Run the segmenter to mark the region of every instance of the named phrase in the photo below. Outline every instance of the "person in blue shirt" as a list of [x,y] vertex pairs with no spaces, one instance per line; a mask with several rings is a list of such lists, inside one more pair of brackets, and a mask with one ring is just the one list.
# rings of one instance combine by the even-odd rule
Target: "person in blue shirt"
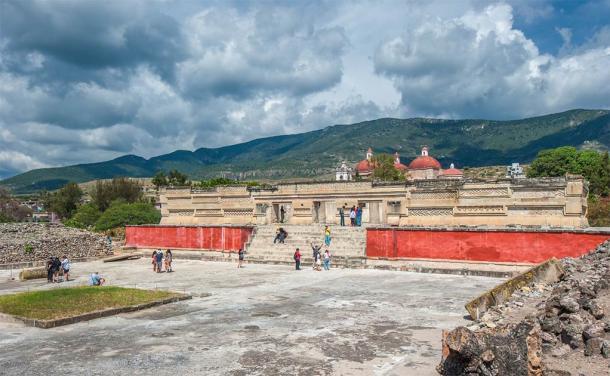
[[161,273],[163,269],[163,264],[162,266],[163,258],[163,252],[160,250],[158,250],[155,256],[157,265],[157,273]]
[[91,274],[89,278],[89,285],[92,286],[101,286],[105,283],[105,279],[100,276],[98,272],[95,272]]

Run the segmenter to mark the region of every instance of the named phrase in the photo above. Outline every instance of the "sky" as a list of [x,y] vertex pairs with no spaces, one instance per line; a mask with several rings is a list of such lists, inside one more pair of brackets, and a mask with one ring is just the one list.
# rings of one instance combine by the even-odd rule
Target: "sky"
[[515,119],[579,108],[610,108],[610,0],[573,1],[519,0],[502,2],[478,0],[316,1],[74,0],[0,0],[0,179],[32,169],[106,160],[131,153],[148,158],[180,149],[223,146],[262,137],[301,132],[384,117],[415,117]]

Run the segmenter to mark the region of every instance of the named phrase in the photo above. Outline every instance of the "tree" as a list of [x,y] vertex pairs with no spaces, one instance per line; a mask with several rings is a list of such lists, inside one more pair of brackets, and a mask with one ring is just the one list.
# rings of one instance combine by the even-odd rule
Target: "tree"
[[0,187],[0,223],[9,222],[18,222],[23,221],[33,212],[29,208],[25,206],[20,204],[17,200],[13,198],[8,190]]
[[168,180],[164,172],[160,171],[155,174],[155,175],[152,180],[152,184],[157,188],[168,185]]
[[50,211],[54,212],[60,217],[66,219],[70,218],[74,213],[83,195],[83,193],[79,186],[75,183],[72,182],[67,184],[62,188],[51,196],[50,201]]
[[374,167],[373,174],[373,178],[378,180],[387,181],[398,181],[406,179],[402,172],[395,168],[394,163],[394,159],[391,155],[385,154],[378,154],[372,158],[372,163]]
[[143,194],[141,184],[137,181],[126,178],[115,178],[110,181],[97,181],[95,188],[91,192],[92,201],[101,212],[105,211],[113,201],[120,200],[131,203],[141,200]]
[[583,175],[589,182],[589,186],[590,192],[596,195],[602,195],[607,196],[610,192],[610,164],[607,152],[602,154],[592,150],[579,151],[573,147],[558,147],[560,148],[545,150],[541,151],[531,165],[527,172],[528,177],[557,176],[562,176],[567,173]]
[[92,204],[86,204],[80,206],[72,218],[64,222],[65,225],[71,227],[86,229],[92,228],[96,223],[102,214],[99,210],[96,205]]
[[169,172],[168,177],[168,184],[171,186],[185,186],[191,184],[188,180],[188,176],[182,173],[175,169]]
[[157,224],[160,222],[161,216],[160,212],[151,204],[142,202],[134,203],[127,203],[118,201],[114,201],[111,205],[100,217],[97,221],[95,227],[95,231],[104,231],[127,225],[153,224]]

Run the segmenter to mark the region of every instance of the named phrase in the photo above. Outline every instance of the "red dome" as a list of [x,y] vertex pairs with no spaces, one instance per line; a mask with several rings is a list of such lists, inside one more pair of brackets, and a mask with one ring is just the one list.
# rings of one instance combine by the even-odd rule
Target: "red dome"
[[401,163],[399,163],[395,162],[394,165],[395,168],[403,172],[408,170],[407,166]]
[[442,175],[449,176],[462,176],[463,174],[464,173],[460,170],[455,168],[450,168],[442,171]]
[[370,161],[366,159],[365,159],[361,161],[356,165],[356,170],[359,172],[368,172],[372,171],[373,167]]
[[439,162],[434,158],[427,155],[422,155],[413,160],[409,165],[409,169],[435,169],[437,170],[441,168],[441,166]]

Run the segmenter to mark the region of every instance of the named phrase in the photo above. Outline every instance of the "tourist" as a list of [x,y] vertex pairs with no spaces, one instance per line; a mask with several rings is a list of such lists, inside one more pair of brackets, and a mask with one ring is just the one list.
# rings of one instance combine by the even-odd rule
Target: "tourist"
[[162,262],[163,264],[163,252],[160,250],[159,249],[155,256],[156,266],[157,270],[157,273],[161,273],[163,271],[162,266],[163,268]]
[[321,252],[318,250],[317,250],[314,257],[315,261],[315,270],[317,271],[321,271]]
[[274,245],[277,241],[278,242],[283,244],[288,235],[288,234],[281,226],[276,232],[276,236],[274,240]]
[[325,226],[325,244],[327,247],[330,246],[331,240],[331,233],[330,228],[329,226]]
[[173,272],[172,265],[172,254],[171,250],[167,249],[165,255],[165,268],[167,272]]
[[69,275],[70,267],[71,267],[69,259],[64,255],[61,263],[61,267],[63,272],[64,279],[66,282],[69,281]]
[[53,259],[54,258],[50,257],[46,264],[47,276],[48,283],[52,283],[53,281]]
[[356,217],[356,213],[355,206],[352,206],[351,210],[350,208],[350,224],[351,226],[355,226]]
[[59,283],[59,272],[61,268],[61,262],[57,256],[56,255],[53,259],[53,281],[57,283]]
[[313,253],[312,256],[313,261],[312,265],[312,269],[316,270],[316,260],[318,255],[319,255],[322,245],[314,245],[312,241],[311,245]]
[[293,257],[294,257],[295,265],[295,270],[301,270],[300,267],[301,258],[301,254],[299,248],[296,248],[296,250]]
[[238,268],[242,268],[244,266],[242,265],[244,260],[245,252],[243,248],[240,248],[238,252]]
[[329,251],[327,247],[326,249],[323,256],[323,261],[324,269],[326,270],[330,270],[330,266],[331,256]]
[[345,206],[343,206],[339,209],[340,219],[340,224],[341,226],[345,226],[345,218],[344,220],[345,212]]
[[95,272],[91,274],[89,278],[89,285],[92,286],[101,286],[105,283],[105,279],[100,276],[98,272]]
[[361,226],[362,220],[362,208],[358,206],[356,209],[356,224],[357,226]]
[[152,254],[152,258],[153,272],[156,272],[157,270],[157,265],[156,256],[158,251],[156,249]]
[[280,207],[280,223],[283,223],[285,218],[285,210],[283,205],[281,206]]

